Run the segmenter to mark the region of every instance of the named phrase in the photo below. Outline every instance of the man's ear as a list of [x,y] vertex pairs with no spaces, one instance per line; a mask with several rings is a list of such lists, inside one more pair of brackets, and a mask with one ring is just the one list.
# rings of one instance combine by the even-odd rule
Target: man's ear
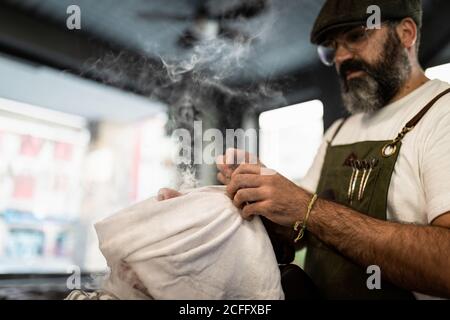
[[406,49],[410,49],[414,47],[417,41],[418,35],[418,28],[414,20],[413,19],[408,17],[408,18],[403,19],[397,27],[397,32],[399,36],[400,40]]

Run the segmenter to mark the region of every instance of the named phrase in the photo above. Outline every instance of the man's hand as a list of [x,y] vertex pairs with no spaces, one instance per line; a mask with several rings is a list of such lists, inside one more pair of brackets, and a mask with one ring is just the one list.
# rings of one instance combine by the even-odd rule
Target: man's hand
[[274,222],[280,225],[287,226],[291,226],[297,221],[304,219],[308,204],[311,199],[311,195],[286,178],[272,170],[266,168],[261,165],[245,164],[241,164],[231,175],[227,188],[227,192],[236,207],[242,208],[241,214],[244,219],[249,219],[255,215],[261,215]]
[[231,149],[227,149],[225,155],[217,157],[216,162],[217,167],[219,171],[217,178],[222,184],[227,185],[230,181],[231,176],[235,170],[239,167],[239,165],[244,163],[249,164],[257,164],[263,167],[265,166],[258,160],[257,156],[242,150],[235,149],[229,148]]
[[182,195],[181,193],[175,190],[167,188],[163,188],[158,191],[157,200],[160,201],[168,200]]

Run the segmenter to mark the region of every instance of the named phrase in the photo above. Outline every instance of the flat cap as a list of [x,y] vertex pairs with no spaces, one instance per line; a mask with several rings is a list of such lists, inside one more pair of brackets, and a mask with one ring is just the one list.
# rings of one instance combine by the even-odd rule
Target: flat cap
[[330,31],[337,28],[365,24],[367,20],[373,13],[367,13],[368,6],[377,5],[381,10],[381,21],[400,19],[408,17],[413,18],[420,29],[422,22],[422,0],[331,0],[327,0],[320,12],[315,22],[311,35],[311,42],[314,44],[319,44],[324,40],[324,36]]

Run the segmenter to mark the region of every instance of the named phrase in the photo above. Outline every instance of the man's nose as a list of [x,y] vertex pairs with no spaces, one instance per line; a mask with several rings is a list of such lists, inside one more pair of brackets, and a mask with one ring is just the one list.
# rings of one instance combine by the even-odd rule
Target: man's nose
[[344,45],[338,43],[335,55],[335,62],[337,70],[339,70],[342,63],[346,61],[354,58],[354,53],[347,49]]

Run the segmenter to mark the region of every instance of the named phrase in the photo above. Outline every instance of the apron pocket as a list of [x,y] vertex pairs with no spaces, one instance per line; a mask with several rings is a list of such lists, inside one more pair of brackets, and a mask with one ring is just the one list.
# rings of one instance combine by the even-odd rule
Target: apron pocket
[[375,192],[377,192],[377,183],[383,166],[379,166],[371,170],[361,170],[357,171],[350,167],[346,166],[336,168],[329,169],[321,187],[323,191],[319,195],[321,198],[338,203],[362,213],[368,214],[374,197]]

